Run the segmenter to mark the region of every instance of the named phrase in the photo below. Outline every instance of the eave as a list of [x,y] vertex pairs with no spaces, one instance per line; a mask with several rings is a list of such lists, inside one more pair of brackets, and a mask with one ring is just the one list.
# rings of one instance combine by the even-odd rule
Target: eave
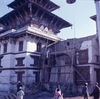
[[[63,19],[52,13],[51,13],[43,8],[38,6],[39,5],[35,4],[32,6],[32,10],[34,10],[34,8],[37,9],[38,12],[38,10],[42,13],[39,20],[41,20],[41,16],[43,16],[43,14],[48,16],[45,17],[50,18],[51,18],[51,21],[53,22],[48,23],[49,27],[51,24],[51,27],[54,27],[55,24],[55,27],[57,27],[59,30],[56,31],[59,31],[60,29],[72,26],[73,25]],[[11,29],[12,27],[13,29],[15,24],[16,27],[16,23],[18,20],[16,20],[17,18],[17,17],[21,16],[17,14],[20,12],[22,14],[28,13],[27,14],[30,18],[29,13],[30,10],[27,8],[28,3],[27,3],[21,7],[17,9],[12,11],[0,18],[0,23],[4,25],[5,27],[9,27],[7,26],[12,25]],[[36,18],[36,14],[37,12],[31,14],[34,14],[33,17],[33,19],[35,15]],[[22,18],[24,19],[24,15]],[[20,26],[22,24],[21,22]],[[15,19],[16,21],[15,23]],[[55,28],[53,28],[55,29],[57,28]],[[25,11],[27,12],[24,12]],[[14,22],[14,25],[13,24]]]
[[46,39],[50,41],[61,41],[61,38],[60,38],[55,35],[47,33],[42,32],[42,31],[35,28],[28,26],[26,26],[18,30],[10,30],[1,34],[0,35],[0,40],[4,40],[2,39],[11,37],[12,38],[16,38],[24,35],[27,34],[41,38]]
[[[26,0],[18,0],[16,1],[17,0],[14,1],[7,5],[7,6],[13,8],[11,9],[16,9],[21,6],[23,5],[25,3],[29,2],[29,0],[25,1]],[[50,7],[48,10],[47,8],[45,9],[50,11],[50,12],[55,10],[59,8],[60,8],[60,7],[51,1],[49,0],[45,0],[45,1],[48,7],[49,5]],[[40,3],[37,3],[39,7],[40,6],[42,6],[38,4]],[[20,1],[21,2],[23,3],[22,5],[21,5]],[[32,2],[32,3],[36,3],[37,2]],[[43,6],[41,7],[45,7],[47,6]],[[18,3],[19,3],[19,4],[18,5]],[[23,1],[24,1],[24,2],[23,2]]]
[[96,21],[96,15],[92,16],[90,18],[95,21]]

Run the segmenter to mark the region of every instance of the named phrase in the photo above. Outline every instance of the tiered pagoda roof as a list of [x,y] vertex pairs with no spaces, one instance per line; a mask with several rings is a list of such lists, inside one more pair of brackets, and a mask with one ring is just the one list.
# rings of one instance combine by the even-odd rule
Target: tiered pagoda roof
[[[1,31],[0,29],[0,33],[4,33],[3,32],[8,30],[11,29],[18,29],[29,24],[31,23],[29,22],[37,24],[39,26],[43,25],[44,27],[48,27],[48,28],[53,30],[55,34],[59,32],[60,30],[61,29],[66,27],[70,27],[71,25],[70,23],[66,21],[54,14],[49,11],[53,11],[49,9],[49,10],[45,7],[44,6],[40,6],[41,4],[39,6],[39,2],[42,3],[44,2],[44,4],[50,5],[50,8],[54,8],[55,6],[55,8],[59,7],[50,1],[48,0],[33,0],[30,2],[29,0],[15,0],[15,1],[9,4],[8,6],[14,8],[14,10],[13,10],[2,17],[0,19],[0,25],[1,23],[3,25],[3,29]],[[31,6],[30,4],[31,3]]]
[[47,0],[16,0],[14,1],[7,6],[10,7],[14,9],[16,9],[20,7],[29,2],[37,4],[39,6],[40,6],[45,9],[51,12],[52,11],[53,11],[59,8],[60,7],[52,2],[53,1]]

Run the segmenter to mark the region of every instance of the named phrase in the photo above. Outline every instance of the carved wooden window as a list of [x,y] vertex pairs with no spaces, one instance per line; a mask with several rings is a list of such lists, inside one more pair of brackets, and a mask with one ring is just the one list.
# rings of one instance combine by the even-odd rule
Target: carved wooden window
[[6,53],[7,51],[7,43],[4,43],[3,48],[4,46],[4,48],[3,52]]
[[84,50],[81,50],[80,49],[78,58],[79,64],[87,64],[88,62],[88,49]]
[[23,41],[19,41],[19,51],[23,51]]
[[41,52],[41,43],[39,41],[37,44],[37,52]]
[[17,65],[15,66],[24,66],[23,62],[24,58],[25,57],[20,57],[22,58],[16,58],[17,62]]

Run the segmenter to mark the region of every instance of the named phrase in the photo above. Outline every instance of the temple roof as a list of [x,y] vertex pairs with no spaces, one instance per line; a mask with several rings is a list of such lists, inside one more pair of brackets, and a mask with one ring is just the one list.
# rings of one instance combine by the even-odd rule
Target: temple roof
[[30,1],[32,2],[30,3],[34,3],[37,4],[37,5],[42,7],[51,12],[52,11],[53,11],[59,8],[60,7],[51,1],[49,0],[16,0],[11,3],[7,5],[9,6],[7,7],[10,7],[14,9],[20,8],[19,7],[24,5],[26,3]]
[[[47,27],[50,27],[55,29],[58,28],[58,30],[59,30],[66,27],[70,27],[71,25],[70,23],[64,20],[56,15],[52,13],[51,13],[47,10],[42,7],[39,7],[37,4],[33,3],[32,8],[33,13],[32,11],[32,16],[33,18],[31,19],[36,19],[37,17],[40,19],[36,20],[39,22],[37,23],[42,23],[41,20],[44,21],[44,20],[47,21],[48,25],[47,23]],[[17,9],[13,10],[2,17],[0,19],[0,24],[4,25],[5,27],[6,25],[6,28],[10,26],[14,28],[14,25],[16,28],[16,24],[19,20],[20,24],[21,25],[26,24],[26,20],[25,19],[26,15],[28,15],[27,17],[30,19],[27,21],[31,21],[30,18],[30,14],[29,16],[30,12],[30,9],[28,7],[28,3],[25,4]]]

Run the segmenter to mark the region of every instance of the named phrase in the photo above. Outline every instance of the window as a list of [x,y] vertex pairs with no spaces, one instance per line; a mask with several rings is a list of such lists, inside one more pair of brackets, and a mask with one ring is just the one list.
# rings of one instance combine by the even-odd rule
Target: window
[[19,51],[23,51],[23,41],[19,41]]
[[4,45],[4,49],[3,52],[6,53],[7,51],[7,43],[4,43],[3,47]]
[[40,76],[39,77],[40,73],[39,71],[37,72],[34,71],[33,73],[35,76],[35,81],[33,82],[39,82]]
[[25,71],[18,71],[17,73],[16,71],[17,77],[17,81],[19,81],[23,82],[23,74],[25,74]]
[[100,62],[100,56],[96,55],[96,62]]
[[24,58],[25,57],[20,57],[22,58],[16,58],[17,62],[17,65],[15,66],[24,66],[23,62]]
[[0,46],[0,54],[1,52],[1,44]]
[[41,43],[39,41],[37,44],[37,52],[41,52]]
[[33,64],[30,65],[32,66],[39,66],[40,64],[39,56],[31,56],[33,59]]
[[0,67],[2,67],[1,64],[1,60],[3,57],[4,56],[0,56]]
[[84,49],[86,50],[81,50],[80,49],[78,58],[79,64],[87,64],[88,62],[88,49]]
[[54,55],[50,55],[50,60],[49,64],[52,66],[56,66],[57,62],[56,61],[56,56]]

